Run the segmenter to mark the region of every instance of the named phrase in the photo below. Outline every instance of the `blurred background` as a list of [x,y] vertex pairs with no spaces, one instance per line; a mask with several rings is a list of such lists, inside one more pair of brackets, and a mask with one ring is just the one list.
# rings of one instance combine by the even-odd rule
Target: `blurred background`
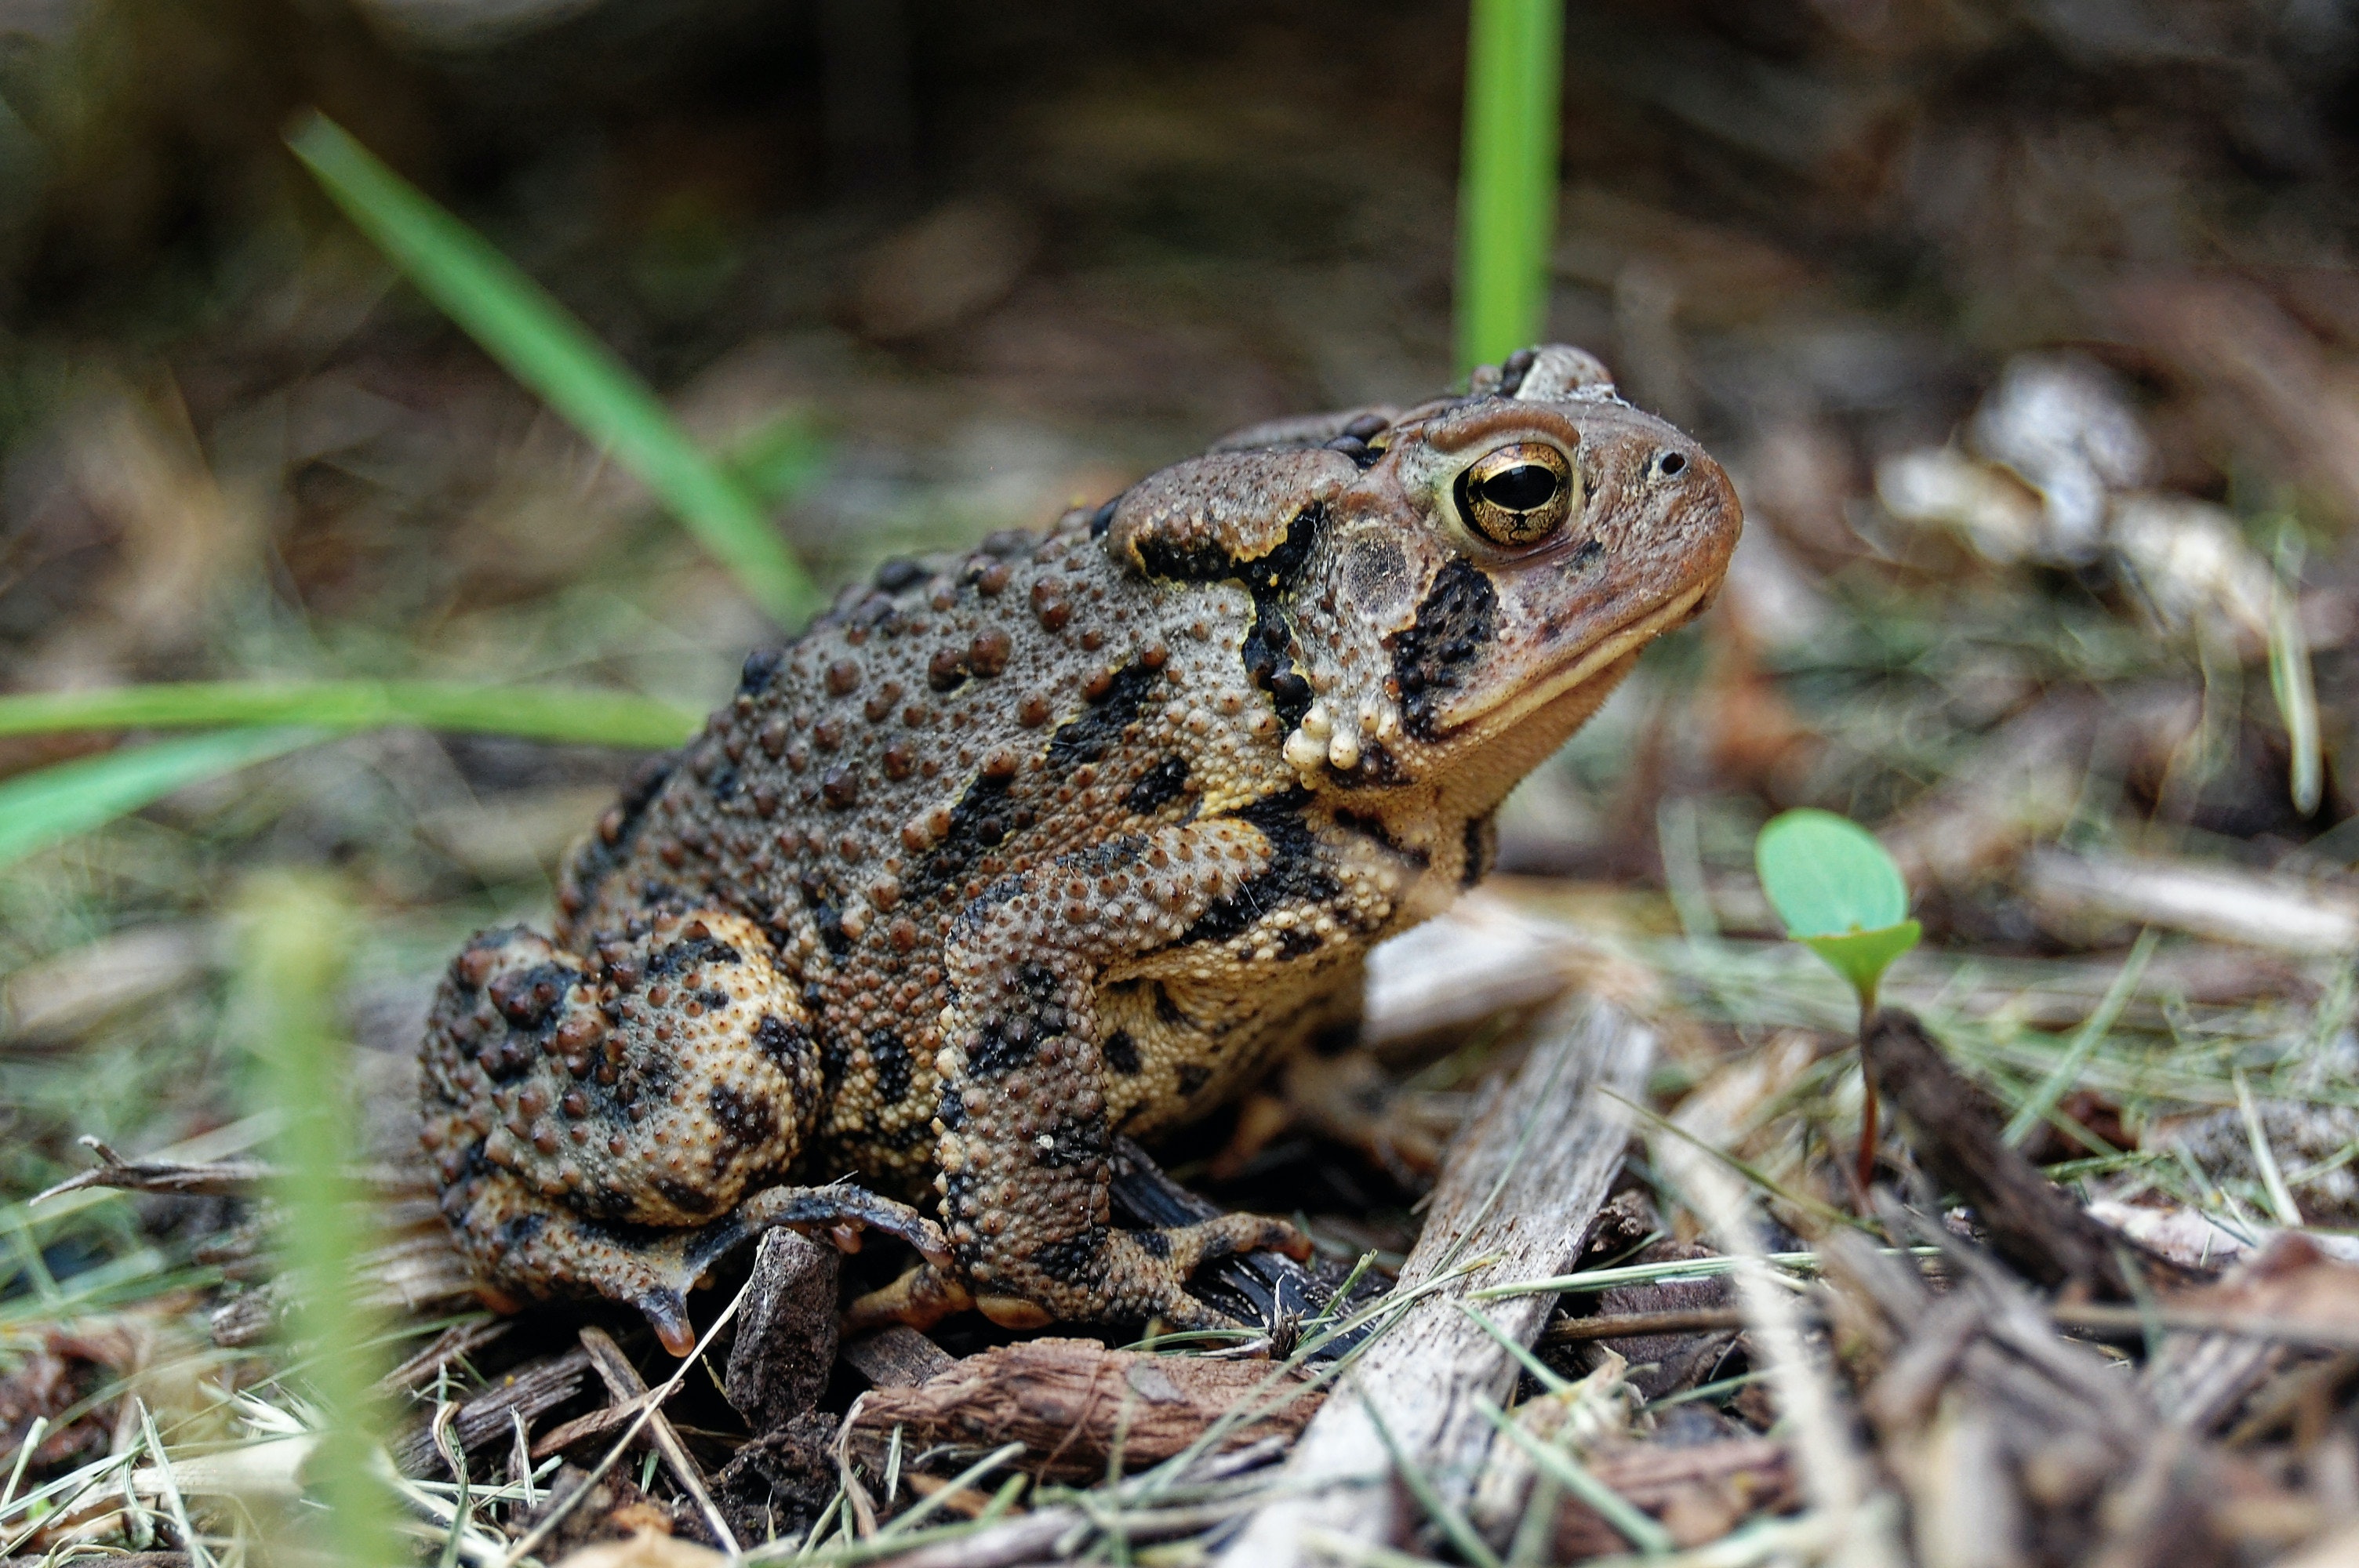
[[[727,691],[744,651],[782,631],[617,470],[395,276],[288,154],[281,135],[310,107],[327,114],[519,263],[658,389],[707,450],[727,454],[822,586],[891,556],[1048,521],[1265,417],[1448,386],[1466,9],[1405,0],[0,0],[0,690],[54,691],[166,679],[430,676],[661,697],[697,712]],[[2227,1032],[2349,1043],[2347,969],[2301,966],[2359,944],[2344,756],[2359,631],[2359,9],[2340,0],[1582,0],[1566,16],[1560,188],[1548,334],[1592,349],[1634,401],[1696,431],[1737,475],[1749,529],[1721,611],[1652,653],[1606,713],[1515,797],[1502,870],[1555,908],[1636,934],[1774,934],[1750,875],[1752,833],[1770,813],[1810,803],[1881,830],[1910,871],[1932,945],[1994,962],[2050,963],[2082,1012],[2144,925],[2241,944],[2164,948],[2175,997],[2266,1006]],[[363,914],[352,1009],[363,1044],[404,1062],[435,969],[466,931],[539,916],[554,860],[629,769],[633,754],[392,729],[335,741],[173,795],[143,815],[0,870],[0,1181],[19,1196],[83,1164],[72,1139],[166,1142],[234,1117],[245,1060],[217,1029],[224,892],[273,865],[338,867]],[[34,1243],[19,1220],[16,1292],[149,1245],[133,1206],[93,1211]],[[0,738],[0,773],[18,774],[114,743],[90,732]],[[2134,1142],[2123,1094],[2074,1113]],[[2343,987],[2342,1011],[2312,1034],[2320,988]]]

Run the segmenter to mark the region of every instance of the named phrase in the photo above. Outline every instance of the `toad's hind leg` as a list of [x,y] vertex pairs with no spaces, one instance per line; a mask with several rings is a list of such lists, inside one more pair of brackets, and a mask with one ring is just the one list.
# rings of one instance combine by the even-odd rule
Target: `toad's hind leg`
[[815,1189],[778,1186],[815,1119],[821,1080],[814,1044],[790,986],[772,964],[761,930],[735,914],[690,911],[662,915],[599,938],[586,959],[521,928],[482,933],[453,960],[430,1012],[421,1066],[422,1141],[442,1180],[441,1206],[456,1244],[488,1287],[508,1298],[592,1291],[640,1306],[671,1348],[686,1348],[685,1292],[723,1251],[768,1226],[883,1227],[947,1262],[941,1233],[910,1209],[846,1185]]

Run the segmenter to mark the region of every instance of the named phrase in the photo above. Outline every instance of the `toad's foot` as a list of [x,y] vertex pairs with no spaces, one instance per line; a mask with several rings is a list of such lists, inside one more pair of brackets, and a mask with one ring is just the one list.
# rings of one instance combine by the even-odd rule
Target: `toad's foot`
[[974,1292],[933,1263],[909,1271],[892,1284],[854,1301],[847,1314],[847,1332],[897,1321],[923,1328],[953,1313],[973,1307],[1005,1328],[1035,1328],[1060,1319],[1125,1323],[1152,1321],[1184,1328],[1235,1328],[1234,1320],[1200,1301],[1186,1289],[1190,1276],[1203,1265],[1248,1250],[1277,1250],[1299,1260],[1310,1256],[1309,1239],[1286,1220],[1237,1213],[1183,1227],[1143,1230],[1103,1229],[1051,1245],[1026,1273],[1034,1275],[1032,1293]]
[[473,1186],[466,1212],[453,1216],[454,1232],[494,1285],[488,1294],[498,1305],[514,1306],[513,1290],[537,1298],[586,1287],[639,1310],[673,1356],[687,1356],[697,1339],[686,1311],[685,1295],[714,1263],[748,1239],[776,1227],[832,1235],[841,1242],[847,1233],[873,1227],[906,1241],[937,1264],[947,1267],[951,1259],[940,1229],[908,1206],[849,1185],[769,1188],[752,1195],[723,1220],[694,1229],[673,1229],[590,1220],[538,1201],[513,1176],[497,1172]]

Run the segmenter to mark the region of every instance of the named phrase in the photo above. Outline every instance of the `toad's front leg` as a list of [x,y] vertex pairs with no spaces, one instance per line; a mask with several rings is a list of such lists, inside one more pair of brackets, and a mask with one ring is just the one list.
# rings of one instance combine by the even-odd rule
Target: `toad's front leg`
[[1263,827],[1233,817],[1179,826],[1076,853],[987,891],[962,917],[945,953],[951,1000],[944,1012],[939,1152],[943,1220],[962,1279],[924,1270],[854,1305],[855,1323],[894,1317],[922,1322],[969,1302],[1007,1327],[1065,1320],[1226,1325],[1229,1320],[1189,1293],[1188,1278],[1202,1262],[1264,1247],[1305,1258],[1309,1243],[1289,1223],[1245,1214],[1172,1229],[1124,1230],[1111,1226],[1112,1075],[1123,1074],[1125,1098],[1136,1100],[1141,1074],[1157,1078],[1160,1098],[1182,1097],[1223,1072],[1223,1048],[1252,1049],[1254,1030],[1191,1032],[1180,1022],[1150,1054],[1103,1016],[1099,991],[1105,973],[1158,955],[1175,968],[1263,988],[1244,1016],[1259,1018],[1298,990],[1306,1005],[1353,968],[1315,944],[1286,944],[1256,932],[1285,899],[1273,872],[1284,849]]

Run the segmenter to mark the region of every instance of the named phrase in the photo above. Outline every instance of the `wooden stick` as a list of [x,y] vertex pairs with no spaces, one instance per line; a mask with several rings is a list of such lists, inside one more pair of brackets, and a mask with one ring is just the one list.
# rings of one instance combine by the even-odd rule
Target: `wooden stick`
[[[2162,1305],[2148,1313],[2134,1306],[2097,1303],[2057,1303],[2044,1309],[2058,1326],[2102,1338],[2136,1340],[2151,1329],[2170,1333],[2215,1334],[2324,1350],[2359,1351],[2359,1323],[2324,1323],[2296,1317]],[[1549,1345],[1673,1334],[1722,1332],[1748,1326],[1743,1311],[1734,1308],[1717,1307],[1601,1314],[1557,1321],[1541,1333],[1539,1343]],[[1814,1320],[1822,1315],[1817,1308],[1805,1305],[1802,1312]]]
[[[1233,1568],[1285,1568],[1325,1560],[1315,1541],[1343,1537],[1375,1545],[1397,1541],[1412,1523],[1387,1449],[1428,1476],[1446,1506],[1463,1507],[1493,1434],[1472,1396],[1504,1400],[1519,1369],[1508,1351],[1459,1307],[1473,1289],[1564,1271],[1572,1264],[1620,1161],[1629,1125],[1615,1100],[1593,1091],[1603,1085],[1625,1096],[1639,1095],[1655,1052],[1655,1029],[1618,1005],[1579,995],[1558,1004],[1537,1028],[1537,1044],[1510,1083],[1495,1080],[1448,1156],[1423,1234],[1402,1271],[1397,1292],[1444,1280],[1375,1336],[1299,1441],[1277,1486],[1286,1496],[1261,1509],[1220,1560]],[[1485,1303],[1494,1323],[1516,1343],[1529,1343],[1550,1309],[1549,1297],[1514,1297]]]
[[[701,1469],[688,1452],[673,1426],[658,1408],[649,1412],[645,1428],[651,1441],[701,1513],[722,1548],[734,1556],[741,1549],[706,1488]],[[580,1339],[616,1404],[645,1405],[648,1400],[649,1388],[604,1330],[592,1325],[580,1330]]]

